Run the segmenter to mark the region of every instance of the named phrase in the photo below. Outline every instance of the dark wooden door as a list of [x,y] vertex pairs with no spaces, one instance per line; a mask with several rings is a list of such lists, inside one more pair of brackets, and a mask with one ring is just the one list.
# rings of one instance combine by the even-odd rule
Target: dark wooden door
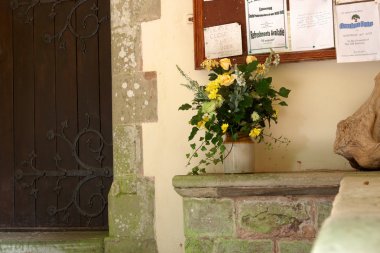
[[61,228],[97,229],[107,227],[107,195],[112,179],[111,74],[109,0],[0,0],[0,194],[0,229],[46,228],[50,229]]

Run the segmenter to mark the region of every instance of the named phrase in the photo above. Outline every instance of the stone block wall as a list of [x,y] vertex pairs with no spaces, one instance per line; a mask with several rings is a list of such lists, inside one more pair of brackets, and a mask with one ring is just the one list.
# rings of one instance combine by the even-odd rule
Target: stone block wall
[[231,253],[235,252],[244,253],[310,253],[313,242],[321,224],[330,213],[333,197],[309,196],[296,197],[264,196],[257,196],[253,197],[221,198],[184,198],[184,220],[186,241],[185,248],[186,253]]
[[332,207],[332,203],[338,191],[341,179],[345,176],[354,174],[354,172],[332,172],[308,172],[274,173],[234,174],[208,174],[200,176],[177,176],[173,178],[173,184],[175,191],[183,197],[184,233],[186,238],[185,247],[185,253],[310,253],[315,238],[323,222],[330,214]]

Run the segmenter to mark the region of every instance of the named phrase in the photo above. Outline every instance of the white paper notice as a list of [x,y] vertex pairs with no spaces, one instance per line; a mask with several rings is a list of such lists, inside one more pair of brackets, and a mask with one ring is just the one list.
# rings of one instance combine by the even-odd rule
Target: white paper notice
[[205,52],[206,59],[212,59],[233,56],[238,55],[242,55],[242,42],[241,25],[237,23],[233,23],[229,24],[217,26],[212,27],[204,28]]
[[337,62],[355,62],[380,60],[380,21],[378,4],[374,2],[365,2],[361,3],[356,3],[336,6],[337,20],[336,31],[337,47]]
[[269,52],[271,48],[275,51],[284,51],[288,50],[287,27],[286,0],[246,0],[246,11],[248,47],[248,54],[256,53]]
[[290,0],[291,11],[290,12],[291,47],[292,51],[301,51],[314,50],[334,47],[334,33],[332,1],[330,0]]

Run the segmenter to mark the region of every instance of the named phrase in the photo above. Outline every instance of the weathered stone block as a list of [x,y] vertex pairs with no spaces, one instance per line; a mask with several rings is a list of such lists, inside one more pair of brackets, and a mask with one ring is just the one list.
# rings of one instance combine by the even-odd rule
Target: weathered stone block
[[119,236],[129,238],[135,238],[137,241],[151,239],[155,237],[154,230],[154,182],[146,178],[138,178],[136,185],[136,194],[127,194],[122,192],[118,192],[113,189],[110,191],[109,198],[109,233],[111,237]]
[[253,236],[259,238],[286,237],[295,235],[306,238],[313,238],[315,235],[315,230],[313,222],[313,217],[311,211],[311,201],[278,197],[279,198],[261,199],[253,199],[251,198],[243,201],[239,201],[237,205],[238,213],[238,230],[241,236]]
[[133,10],[134,8],[133,14],[135,15],[135,19],[141,22],[151,21],[152,20],[159,19],[161,16],[161,0],[134,0],[133,3],[134,5]]
[[141,174],[142,169],[142,142],[141,144],[142,133],[141,126],[131,125],[120,125],[118,126],[114,125],[113,135],[113,139],[114,173],[114,178],[121,177],[126,177],[132,174]]
[[113,125],[128,124],[135,124],[147,122],[153,122],[157,121],[157,79],[156,72],[136,72],[133,76],[119,77],[114,77],[113,94],[113,101],[114,105],[113,116]]
[[[130,19],[131,13],[127,13],[121,18],[115,19],[111,22],[118,27],[111,31],[111,43],[112,47],[111,48],[112,66],[113,88],[115,87],[114,78],[117,77],[122,76],[126,78],[133,78],[135,70],[142,70],[141,39],[141,27],[140,23],[137,24]],[[124,15],[121,12],[120,15]],[[124,24],[125,21],[128,24]]]
[[229,239],[219,239],[216,243],[214,252],[217,253],[231,253],[235,252],[244,253],[273,253],[274,251],[274,243],[270,240],[257,240],[251,241],[247,240]]
[[213,244],[214,244],[213,240],[212,240],[205,238],[200,239],[196,238],[186,238],[185,247],[185,252],[188,253],[213,253]]
[[322,224],[326,219],[326,218],[330,216],[332,208],[332,201],[324,201],[322,202],[318,202],[316,203],[317,211],[317,220],[318,228],[320,228]]
[[301,240],[296,240],[292,241],[286,240],[287,241],[283,240],[278,242],[279,253],[310,253],[312,246],[313,243],[311,241]]
[[184,217],[185,233],[186,237],[217,236],[233,236],[235,233],[234,205],[232,199],[192,199],[184,198]]

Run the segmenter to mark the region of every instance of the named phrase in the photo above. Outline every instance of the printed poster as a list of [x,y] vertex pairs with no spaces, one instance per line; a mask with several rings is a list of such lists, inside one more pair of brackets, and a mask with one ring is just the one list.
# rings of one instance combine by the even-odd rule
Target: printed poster
[[287,26],[287,9],[286,0],[246,0],[246,11],[248,47],[248,54],[269,52],[272,49],[277,52],[282,51],[288,51]]
[[355,3],[336,6],[337,20],[336,35],[337,43],[336,47],[337,51],[337,62],[341,63],[344,62],[352,62],[373,61],[380,60],[380,28],[379,5],[375,2],[363,2],[361,3]]

